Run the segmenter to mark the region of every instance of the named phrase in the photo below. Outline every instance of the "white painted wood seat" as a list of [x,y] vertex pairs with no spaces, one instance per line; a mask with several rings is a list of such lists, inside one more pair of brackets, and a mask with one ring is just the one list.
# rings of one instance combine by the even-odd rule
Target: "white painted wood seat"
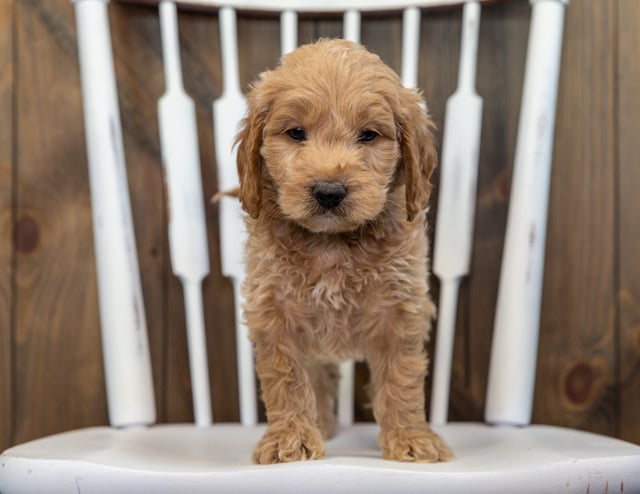
[[[437,230],[434,270],[448,288],[442,290],[431,420],[457,456],[450,462],[424,465],[381,460],[376,424],[353,424],[349,366],[341,386],[338,434],[328,442],[326,459],[269,466],[251,465],[251,452],[266,427],[257,423],[252,359],[244,328],[238,327],[241,424],[212,423],[204,353],[200,282],[209,271],[207,252],[202,250],[202,197],[192,104],[182,88],[173,1],[161,6],[167,92],[159,106],[163,157],[173,213],[170,234],[173,269],[183,282],[187,310],[196,424],[156,425],[146,330],[130,214],[107,17],[107,0],[75,0],[84,97],[106,373],[111,427],[90,428],[54,435],[10,448],[0,456],[0,493],[211,493],[388,492],[474,493],[640,492],[640,446],[586,432],[530,424],[531,406],[544,250],[543,240],[533,247],[527,242],[532,227],[544,238],[564,0],[532,0],[533,14],[492,358],[485,423],[446,423],[452,334],[450,313],[455,314],[457,284],[468,268],[477,160],[476,129],[472,121],[455,128],[467,136],[465,143],[452,146],[446,139],[457,108],[479,118],[483,107],[473,88],[479,2],[458,0],[387,1],[383,0],[327,0],[314,4],[301,0],[229,0],[223,4],[208,0],[189,0],[182,3],[214,6],[213,15],[220,15],[224,72],[224,92],[214,106],[214,118],[223,111],[227,124],[215,124],[220,190],[228,189],[238,183],[230,144],[245,102],[238,85],[235,9],[282,11],[283,52],[295,48],[296,12],[345,11],[345,37],[358,40],[360,10],[404,10],[403,84],[415,86],[420,8],[435,4],[466,4],[459,87],[447,110],[438,211],[457,227]],[[223,273],[234,280],[237,310],[243,269],[238,245],[242,240],[238,203],[226,198],[220,208]],[[452,202],[446,176],[453,173],[467,181],[468,198]],[[185,233],[193,242],[180,244]],[[175,166],[175,152],[182,158]],[[181,205],[181,197],[192,198]]]
[[468,423],[453,423],[437,428],[457,454],[455,461],[435,464],[409,464],[382,460],[376,440],[377,428],[374,424],[361,424],[347,428],[327,443],[327,457],[321,460],[269,466],[257,466],[250,463],[251,451],[264,430],[264,426],[221,425],[203,429],[188,425],[159,425],[149,429],[94,428],[75,431],[31,442],[8,451],[5,455],[1,485],[3,493],[75,492],[90,493],[265,493],[272,492],[296,494],[302,492],[337,493],[362,492],[375,494],[402,493],[533,493],[638,492],[638,447],[624,442],[588,433],[546,426],[533,426],[521,428],[499,427]]

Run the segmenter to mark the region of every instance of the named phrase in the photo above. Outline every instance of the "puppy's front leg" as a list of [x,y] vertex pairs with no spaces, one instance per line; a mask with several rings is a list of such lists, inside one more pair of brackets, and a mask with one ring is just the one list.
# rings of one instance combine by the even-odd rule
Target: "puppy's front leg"
[[402,313],[392,321],[393,327],[381,328],[380,335],[369,343],[367,351],[367,358],[369,363],[374,396],[373,402],[374,414],[381,430],[379,439],[384,459],[417,462],[428,462],[445,461],[452,458],[451,450],[438,435],[431,430],[426,422],[424,404],[424,382],[427,360],[424,345],[424,331],[407,329],[423,327],[426,319],[421,315]]
[[316,425],[316,413],[315,397],[311,381],[305,364],[303,352],[292,341],[278,337],[277,331],[252,332],[255,345],[256,369],[261,383],[263,399],[266,407],[268,422],[268,428],[253,452],[253,462],[261,464],[266,464],[314,459],[324,456],[324,446],[321,433]]

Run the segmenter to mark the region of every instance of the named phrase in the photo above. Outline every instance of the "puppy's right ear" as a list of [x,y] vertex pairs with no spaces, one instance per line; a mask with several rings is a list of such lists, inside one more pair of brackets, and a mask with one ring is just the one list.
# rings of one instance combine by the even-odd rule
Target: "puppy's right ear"
[[267,116],[267,112],[262,105],[258,105],[256,99],[250,97],[247,117],[243,120],[241,129],[236,139],[238,147],[237,158],[237,169],[240,183],[239,196],[243,208],[251,217],[258,218],[261,206],[262,172],[262,158],[260,154],[260,149],[262,145],[263,131]]

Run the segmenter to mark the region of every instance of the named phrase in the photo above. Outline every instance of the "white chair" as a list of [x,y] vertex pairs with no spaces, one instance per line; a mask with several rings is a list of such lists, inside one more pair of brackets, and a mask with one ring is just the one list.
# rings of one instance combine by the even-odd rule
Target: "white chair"
[[[325,460],[259,467],[250,463],[251,452],[265,428],[257,424],[253,367],[244,327],[238,329],[241,424],[212,424],[199,283],[209,270],[204,232],[203,207],[193,105],[182,89],[175,4],[167,1],[160,6],[167,91],[159,104],[160,130],[171,211],[170,240],[173,269],[183,282],[188,327],[196,425],[156,425],[144,313],[134,245],[105,0],[75,0],[82,76],[98,270],[105,367],[111,427],[90,428],[51,436],[8,449],[0,457],[0,493],[107,493],[316,492],[430,492],[473,493],[640,492],[640,447],[615,439],[567,429],[530,425],[539,308],[555,103],[565,0],[533,0],[530,38],[487,398],[486,423],[446,423],[453,323],[459,281],[468,270],[482,101],[474,92],[476,42],[481,2],[471,1],[465,4],[459,87],[447,106],[434,265],[442,284],[431,422],[456,452],[454,461],[427,465],[391,462],[380,459],[376,424],[353,424],[350,365],[343,367],[337,436],[328,442]],[[420,9],[439,4],[463,4],[462,0],[385,1],[381,0],[324,1],[312,6],[302,0],[274,0],[268,3],[249,0],[228,0],[219,10],[223,52],[224,90],[214,109],[220,190],[237,185],[231,146],[236,123],[245,110],[239,85],[234,8],[282,10],[282,45],[285,52],[296,46],[296,11],[345,10],[345,38],[359,39],[359,10],[404,10],[403,83],[415,86]],[[223,268],[236,287],[236,307],[240,307],[239,285],[243,272],[238,246],[244,235],[238,228],[239,204],[226,197],[220,206]],[[452,175],[463,181],[467,199],[452,201]],[[183,3],[219,6],[212,0],[191,0]],[[458,145],[450,145],[451,127],[457,129]],[[532,228],[542,241],[530,243]],[[464,131],[465,145],[458,144]]]

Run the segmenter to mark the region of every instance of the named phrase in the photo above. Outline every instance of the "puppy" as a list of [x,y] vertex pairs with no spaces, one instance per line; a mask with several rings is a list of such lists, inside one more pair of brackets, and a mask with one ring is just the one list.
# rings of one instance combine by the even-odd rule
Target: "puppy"
[[237,162],[240,181],[239,196],[247,217],[248,242],[246,248],[247,276],[243,289],[246,300],[244,315],[255,350],[256,365],[268,418],[268,428],[252,454],[255,463],[265,464],[319,458],[324,455],[323,437],[332,435],[337,361],[350,358],[366,358],[370,367],[374,415],[380,427],[379,441],[384,458],[405,461],[432,462],[451,458],[450,449],[426,424],[423,390],[427,362],[425,343],[435,309],[428,295],[425,214],[436,155],[429,121],[418,92],[404,88],[395,72],[361,46],[343,40],[321,40],[285,56],[275,70],[262,73],[248,96],[248,114],[239,133]]

